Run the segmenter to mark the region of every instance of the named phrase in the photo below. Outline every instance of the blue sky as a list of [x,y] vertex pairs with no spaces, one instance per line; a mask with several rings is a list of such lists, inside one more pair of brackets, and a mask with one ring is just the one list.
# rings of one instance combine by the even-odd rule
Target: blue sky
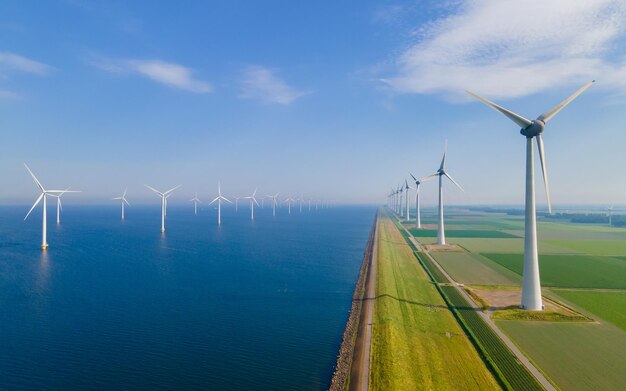
[[[463,88],[471,89],[529,118],[536,118],[590,79],[598,81],[550,123],[544,136],[554,204],[621,204],[626,198],[624,109],[626,85],[625,28],[626,6],[623,1],[359,1],[295,2],[285,1],[163,2],[66,0],[62,1],[5,1],[0,4],[0,203],[32,202],[37,192],[21,163],[27,162],[47,187],[77,187],[85,193],[71,197],[76,202],[105,202],[128,186],[130,201],[158,201],[142,184],[166,189],[182,183],[177,199],[186,200],[198,191],[205,199],[214,194],[219,179],[226,194],[244,195],[259,186],[259,193],[301,194],[350,202],[382,202],[388,189],[408,175],[408,170],[422,176],[437,169],[445,139],[449,139],[449,172],[465,187],[465,194],[447,186],[446,199],[459,204],[522,203],[525,141],[510,121],[464,95]],[[423,193],[427,203],[435,203],[435,186],[426,186]],[[538,199],[543,201],[543,187],[538,183]]]

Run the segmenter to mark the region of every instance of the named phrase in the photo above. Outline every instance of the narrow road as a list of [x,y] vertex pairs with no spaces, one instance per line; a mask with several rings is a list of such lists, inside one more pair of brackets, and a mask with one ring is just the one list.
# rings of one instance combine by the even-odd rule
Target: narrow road
[[355,343],[350,373],[349,391],[367,391],[369,386],[369,380],[370,358],[372,334],[372,326],[376,281],[377,257],[378,231],[378,220],[375,226],[375,230],[372,248],[362,303],[357,335]]
[[491,318],[489,313],[484,313],[481,308],[475,305],[474,301],[470,297],[462,288],[426,250],[419,243],[402,224],[399,225],[408,233],[411,240],[416,247],[421,250],[452,284],[458,292],[462,295],[469,305],[473,307],[505,344],[515,355],[522,364],[531,372],[547,391],[556,391],[556,389],[539,370],[535,367],[515,344],[511,341],[509,337],[500,330]]

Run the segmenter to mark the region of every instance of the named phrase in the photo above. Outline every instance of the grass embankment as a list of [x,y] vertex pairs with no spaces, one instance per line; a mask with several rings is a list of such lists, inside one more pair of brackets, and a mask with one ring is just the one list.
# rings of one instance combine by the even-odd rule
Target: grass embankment
[[[453,238],[517,238],[519,237],[502,231],[492,230],[470,229],[449,229],[445,231],[446,237]],[[421,229],[411,229],[410,231],[413,236],[418,237],[437,237],[437,230]]]
[[497,320],[513,320],[536,321],[563,322],[589,322],[590,319],[576,313],[568,314],[561,312],[547,310],[541,311],[529,311],[521,309],[517,307],[512,307],[496,311],[492,315],[492,319]]
[[379,220],[379,230],[377,278],[377,293],[374,311],[373,330],[370,370],[370,389],[401,390],[430,389],[444,390],[477,389],[499,389],[498,384],[468,339],[423,269],[414,257],[412,249],[389,218],[383,215]]

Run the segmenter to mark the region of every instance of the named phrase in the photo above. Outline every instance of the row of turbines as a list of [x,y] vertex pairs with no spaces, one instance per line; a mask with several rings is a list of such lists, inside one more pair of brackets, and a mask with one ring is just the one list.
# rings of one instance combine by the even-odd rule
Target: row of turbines
[[[272,206],[272,216],[276,216],[276,209],[282,204],[287,206],[288,214],[291,214],[292,204],[299,203],[299,211],[303,213],[303,206],[308,202],[308,211],[328,208],[334,204],[332,201],[317,199],[305,198],[303,194],[298,198],[293,198],[290,194],[287,198],[280,200],[279,198],[280,192],[273,195],[267,195],[261,198],[261,204],[259,204],[257,197],[257,188],[251,195],[242,197],[233,197],[235,200],[235,210],[238,211],[238,200],[249,200],[251,216],[251,220],[254,221],[254,207],[257,206],[263,207],[266,199],[271,200]],[[52,190],[46,189],[34,174],[28,165],[24,164],[41,193],[32,206],[24,218],[25,221],[38,204],[42,201],[42,242],[41,246],[42,250],[46,250],[48,246],[47,239],[47,196],[56,198],[56,223],[60,224],[60,213],[62,210],[62,196],[67,193],[78,193],[82,191],[78,190],[72,190],[68,189],[60,190]],[[144,185],[161,198],[161,232],[165,233],[165,224],[166,220],[168,199],[172,196],[173,192],[183,185],[178,185],[166,191],[162,192],[148,185]],[[217,196],[207,204],[210,205],[217,204],[217,224],[221,226],[221,210],[222,202],[233,204],[234,203],[223,195],[221,189],[221,185],[218,181],[218,191]],[[127,198],[127,193],[128,189],[126,188],[121,196],[111,198],[121,203],[121,218],[123,222],[125,218],[125,207],[131,205]],[[198,212],[198,204],[202,202],[196,192],[194,197],[188,201],[193,202],[195,216]]]
[[[534,143],[536,139],[548,207],[548,213],[552,213],[551,201],[543,140],[541,136],[545,129],[546,124],[558,113],[596,81],[592,80],[584,85],[555,107],[538,116],[535,120],[530,120],[476,94],[466,90],[469,95],[502,114],[521,128],[520,132],[526,139],[525,214],[524,257],[521,308],[529,310],[539,311],[544,309],[542,301],[537,241],[534,166]],[[419,190],[422,183],[435,177],[439,177],[438,231],[436,244],[445,245],[442,180],[446,177],[461,190],[461,186],[447,173],[445,167],[446,155],[445,148],[443,158],[437,172],[424,178],[418,179],[411,174],[415,182],[416,228],[421,229],[419,202]],[[387,203],[391,209],[401,217],[410,220],[409,209],[409,192],[411,188],[405,178],[404,185],[398,185],[388,196]],[[609,217],[613,209],[609,208]]]

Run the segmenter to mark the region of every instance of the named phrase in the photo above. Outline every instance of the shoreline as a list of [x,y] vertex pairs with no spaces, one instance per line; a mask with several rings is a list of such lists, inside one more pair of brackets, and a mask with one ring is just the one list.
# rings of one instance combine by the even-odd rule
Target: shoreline
[[353,360],[356,355],[355,348],[357,340],[357,336],[361,337],[359,331],[363,329],[362,310],[366,288],[367,281],[373,256],[373,250],[375,246],[376,234],[379,215],[379,210],[377,210],[366,246],[362,262],[352,298],[352,304],[344,331],[334,371],[329,389],[331,391],[346,390],[352,376],[351,371],[359,372],[360,368],[353,369]]

